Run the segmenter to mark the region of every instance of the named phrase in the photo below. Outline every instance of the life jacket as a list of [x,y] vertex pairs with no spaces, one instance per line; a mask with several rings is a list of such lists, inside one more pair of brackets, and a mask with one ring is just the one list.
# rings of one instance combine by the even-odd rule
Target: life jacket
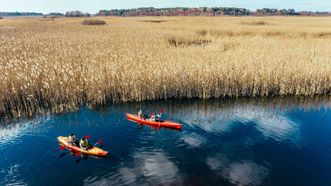
[[80,143],[82,147],[88,147],[89,145],[90,144],[86,141],[82,140],[80,140]]
[[69,141],[71,142],[76,140],[75,136],[69,136]]

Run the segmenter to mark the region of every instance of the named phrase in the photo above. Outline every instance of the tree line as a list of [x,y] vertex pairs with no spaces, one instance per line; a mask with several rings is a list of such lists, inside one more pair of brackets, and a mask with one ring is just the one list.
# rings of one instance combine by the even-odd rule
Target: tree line
[[235,16],[323,16],[331,16],[331,12],[322,12],[302,11],[298,12],[293,9],[275,9],[269,8],[257,9],[256,11],[252,11],[248,9],[243,8],[225,7],[215,7],[185,8],[180,7],[178,8],[158,8],[149,7],[145,8],[125,9],[100,10],[96,15],[103,16],[220,16],[224,15]]
[[[296,11],[293,9],[278,9],[268,8],[258,9],[254,11],[249,10],[244,8],[224,7],[211,7],[189,8],[182,7],[170,8],[159,8],[148,7],[144,8],[124,9],[101,10],[95,15],[100,16],[227,16],[225,15],[232,16],[331,16],[331,12],[325,12],[303,11]],[[33,16],[56,17],[89,17],[92,15],[86,12],[76,11],[69,11],[65,13],[53,13],[45,14],[33,12],[0,12],[0,16],[6,17],[7,16]]]
[[44,15],[42,13],[30,12],[0,12],[0,16],[6,17],[9,16],[40,16]]

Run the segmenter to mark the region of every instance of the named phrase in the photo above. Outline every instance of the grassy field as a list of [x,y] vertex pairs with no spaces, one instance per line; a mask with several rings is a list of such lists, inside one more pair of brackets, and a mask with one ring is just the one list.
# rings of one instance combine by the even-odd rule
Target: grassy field
[[17,117],[46,112],[61,112],[79,108],[83,103],[93,106],[112,101],[136,101],[158,99],[192,97],[209,98],[249,96],[301,95],[306,96],[331,95],[331,17],[143,17],[139,18],[97,18],[107,21],[105,25],[82,25],[83,18],[62,18],[56,19],[34,18],[0,19],[0,117]]

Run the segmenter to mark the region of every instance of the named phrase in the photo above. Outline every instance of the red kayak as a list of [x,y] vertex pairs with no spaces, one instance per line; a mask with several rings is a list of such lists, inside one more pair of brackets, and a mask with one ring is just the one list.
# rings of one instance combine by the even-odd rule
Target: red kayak
[[182,129],[182,125],[181,124],[170,121],[150,121],[150,120],[138,117],[138,115],[129,114],[127,113],[126,115],[128,120],[139,123],[139,124],[143,124],[152,126],[157,127],[162,127],[175,129],[180,130]]

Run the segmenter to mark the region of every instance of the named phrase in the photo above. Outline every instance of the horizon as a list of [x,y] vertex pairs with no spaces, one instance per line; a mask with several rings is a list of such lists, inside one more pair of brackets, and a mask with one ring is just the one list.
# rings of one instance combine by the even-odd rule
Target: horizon
[[319,0],[315,1],[311,0],[296,1],[292,0],[269,0],[265,2],[260,2],[257,0],[253,0],[248,3],[246,2],[241,2],[237,0],[231,0],[227,1],[223,0],[218,1],[216,0],[207,0],[209,1],[198,0],[194,2],[190,2],[187,0],[173,0],[169,1],[163,0],[156,1],[152,0],[124,0],[116,2],[112,2],[104,0],[71,0],[69,3],[64,0],[57,0],[56,2],[49,0],[2,0],[0,3],[0,12],[36,12],[45,14],[55,12],[64,13],[68,11],[77,11],[87,12],[91,14],[95,14],[100,10],[123,9],[141,8],[145,7],[164,8],[187,7],[187,8],[210,7],[227,7],[244,8],[253,11],[257,9],[265,8],[288,9],[294,9],[297,11],[331,12],[331,4],[326,1],[328,0]]

